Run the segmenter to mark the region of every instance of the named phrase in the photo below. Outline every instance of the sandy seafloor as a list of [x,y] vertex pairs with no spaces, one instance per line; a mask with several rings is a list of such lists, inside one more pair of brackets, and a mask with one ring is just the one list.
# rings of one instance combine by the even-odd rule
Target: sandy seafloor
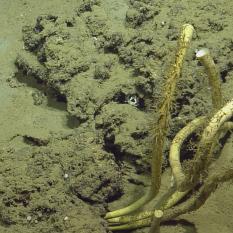
[[[233,98],[233,27],[232,22],[233,4],[231,0],[202,1],[198,0],[179,1],[171,0],[166,1],[86,0],[48,0],[0,0],[0,174],[0,232],[53,233],[59,232],[70,233],[108,233],[107,224],[102,217],[107,210],[112,210],[126,205],[144,193],[149,184],[150,126],[160,98],[166,70],[173,57],[180,28],[185,23],[191,23],[196,30],[185,62],[181,79],[178,85],[176,104],[173,110],[165,154],[166,158],[168,146],[175,134],[188,122],[198,116],[209,114],[211,110],[211,97],[205,73],[195,58],[195,50],[205,46],[209,48],[220,71],[222,89],[225,102]],[[217,189],[199,210],[182,216],[176,221],[161,227],[161,232],[212,233],[233,233],[233,185],[230,181],[219,185]],[[164,174],[163,190],[170,184],[169,171]],[[228,135],[228,154],[233,152],[232,137]],[[149,227],[131,231],[139,233],[148,232]],[[188,155],[186,147],[184,156]]]

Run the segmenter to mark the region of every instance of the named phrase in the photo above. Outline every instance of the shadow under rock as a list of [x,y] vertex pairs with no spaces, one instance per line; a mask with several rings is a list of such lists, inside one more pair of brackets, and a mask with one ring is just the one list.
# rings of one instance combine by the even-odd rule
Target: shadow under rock
[[[35,90],[32,94],[34,100],[34,104],[36,105],[40,105],[45,103],[47,107],[49,107],[63,111],[66,111],[67,107],[67,103],[66,96],[62,95],[52,88],[47,86],[46,85],[43,81],[37,79],[31,75],[24,74],[24,72],[16,72],[14,78],[20,83],[25,84],[26,86],[31,88]],[[81,123],[78,119],[73,116],[71,116],[67,114],[67,121],[66,123],[68,127],[72,129],[77,128],[78,128]],[[38,103],[36,102],[35,104],[36,99],[44,99],[44,101],[42,100]]]

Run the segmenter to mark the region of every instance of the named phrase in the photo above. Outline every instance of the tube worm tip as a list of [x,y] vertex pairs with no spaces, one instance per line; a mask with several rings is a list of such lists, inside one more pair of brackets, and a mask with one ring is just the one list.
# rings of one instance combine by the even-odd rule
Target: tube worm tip
[[196,58],[198,59],[203,57],[210,53],[208,48],[203,48],[199,50],[196,52]]

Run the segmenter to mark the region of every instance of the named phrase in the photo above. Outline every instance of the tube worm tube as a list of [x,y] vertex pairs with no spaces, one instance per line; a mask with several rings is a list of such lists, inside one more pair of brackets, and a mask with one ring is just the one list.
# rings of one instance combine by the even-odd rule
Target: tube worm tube
[[223,103],[222,95],[221,91],[220,80],[220,75],[218,70],[210,53],[209,49],[205,48],[201,49],[196,52],[196,57],[201,63],[205,68],[208,78],[211,89],[212,100],[213,108],[216,110],[220,109]]
[[174,62],[171,66],[167,74],[167,79],[164,87],[162,101],[161,105],[158,112],[159,117],[155,121],[155,131],[154,133],[155,137],[152,149],[151,174],[151,184],[150,188],[145,195],[135,202],[128,206],[124,208],[114,211],[106,213],[105,219],[117,217],[131,213],[140,208],[145,204],[152,200],[156,196],[159,191],[161,182],[161,173],[162,167],[163,151],[164,145],[169,123],[170,117],[170,113],[175,94],[176,84],[180,76],[183,63],[184,59],[192,37],[194,29],[192,25],[188,24],[184,24],[182,28],[180,36],[178,42],[178,47]]

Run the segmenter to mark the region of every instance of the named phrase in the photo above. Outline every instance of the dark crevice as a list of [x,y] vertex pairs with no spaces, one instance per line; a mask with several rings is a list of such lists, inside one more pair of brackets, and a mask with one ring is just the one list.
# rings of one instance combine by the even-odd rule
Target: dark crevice
[[109,153],[113,154],[116,159],[115,158],[115,163],[120,167],[122,167],[122,164],[126,162],[127,163],[132,165],[135,169],[137,174],[140,174],[145,172],[145,170],[141,165],[137,164],[137,160],[140,158],[137,155],[129,153],[124,151],[122,153],[122,149],[120,145],[116,145],[115,143],[115,139],[114,135],[108,138],[105,137],[104,139],[103,150],[104,150]]
[[69,115],[68,117],[67,115],[67,124],[69,128],[74,129],[79,127],[81,123],[83,123],[81,120],[74,116]]
[[27,144],[34,146],[47,146],[49,142],[49,140],[45,139],[37,138],[30,136],[25,135],[24,137],[23,135],[24,142]]
[[227,68],[225,69],[220,72],[220,76],[222,80],[223,84],[224,83],[227,81],[226,78],[229,72],[233,70],[233,63],[231,62],[230,62],[227,64]]

